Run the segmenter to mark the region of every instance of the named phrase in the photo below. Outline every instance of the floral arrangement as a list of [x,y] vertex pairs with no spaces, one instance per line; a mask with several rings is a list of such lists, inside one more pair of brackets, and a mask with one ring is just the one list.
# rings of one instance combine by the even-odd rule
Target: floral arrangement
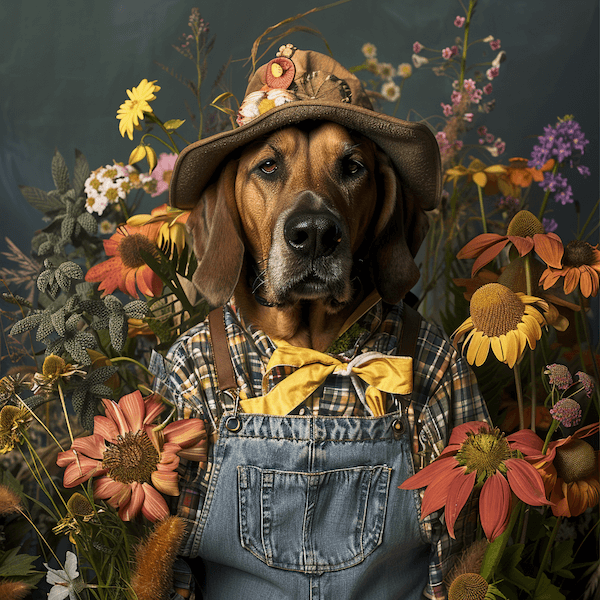
[[[0,398],[0,598],[24,598],[45,576],[50,598],[167,598],[171,592],[173,564],[183,535],[183,522],[172,514],[171,498],[178,496],[179,460],[204,462],[207,455],[207,434],[199,419],[173,420],[175,410],[155,392],[148,366],[150,351],[167,349],[178,335],[206,317],[207,308],[190,283],[196,266],[185,224],[189,214],[153,199],[166,192],[177,154],[188,142],[182,132],[191,126],[195,140],[241,122],[245,118],[232,93],[220,87],[227,64],[209,93],[203,88],[209,53],[215,41],[195,8],[176,50],[193,63],[197,77],[191,81],[160,64],[193,94],[196,108],[184,119],[160,120],[152,106],[162,87],[147,78],[131,89],[116,115],[120,134],[137,143],[127,159],[91,170],[83,154],[76,152],[73,174],[58,151],[50,164],[56,190],[21,187],[25,199],[44,214],[47,224],[32,240],[31,257],[12,244],[4,255],[17,266],[0,270],[5,289],[3,319],[10,331]],[[588,140],[572,115],[547,126],[527,158],[508,157],[506,144],[485,126],[485,117],[496,105],[493,86],[507,54],[493,35],[472,41],[471,22],[475,0],[448,27],[454,41],[444,48],[427,48],[415,40],[398,66],[378,60],[374,44],[363,45],[364,62],[353,68],[380,109],[395,115],[401,105],[403,87],[426,70],[452,81],[438,115],[427,120],[437,133],[446,185],[440,208],[430,214],[430,232],[420,258],[422,276],[418,302],[422,313],[439,322],[475,370],[495,425],[475,421],[455,428],[436,460],[401,485],[406,489],[421,489],[423,517],[437,511],[451,536],[457,538],[469,506],[474,505],[473,538],[446,581],[450,600],[494,598],[564,598],[584,580],[590,598],[600,579],[600,561],[587,548],[597,547],[600,486],[598,474],[599,352],[589,332],[590,299],[599,295],[600,251],[591,242],[594,208],[574,239],[564,242],[557,222],[547,214],[551,198],[557,214],[576,201],[576,179],[591,174],[583,161]],[[295,30],[289,19],[270,29],[269,48]],[[486,49],[474,69],[469,62],[477,48]],[[142,201],[155,203],[149,213],[139,212]],[[266,32],[253,47],[252,64],[256,64],[258,47]]]

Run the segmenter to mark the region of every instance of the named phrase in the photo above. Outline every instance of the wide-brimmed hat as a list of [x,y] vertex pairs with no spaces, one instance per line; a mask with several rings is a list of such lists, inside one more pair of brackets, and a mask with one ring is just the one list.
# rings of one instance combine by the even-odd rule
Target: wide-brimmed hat
[[186,147],[179,155],[170,181],[170,204],[181,209],[191,209],[196,205],[216,170],[233,151],[277,129],[309,120],[334,122],[370,138],[388,155],[394,165],[402,185],[408,188],[423,210],[431,210],[437,206],[441,192],[441,170],[438,144],[431,130],[423,123],[406,121],[374,111],[371,103],[358,78],[332,58],[314,51],[301,51],[288,44],[280,48],[277,57],[257,70],[251,78],[237,117],[238,127],[198,141]]

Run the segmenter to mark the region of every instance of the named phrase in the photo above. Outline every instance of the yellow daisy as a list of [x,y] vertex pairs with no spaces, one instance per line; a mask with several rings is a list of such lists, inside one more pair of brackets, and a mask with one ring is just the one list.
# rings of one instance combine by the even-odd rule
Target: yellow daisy
[[155,85],[156,81],[150,81],[143,79],[138,86],[126,91],[129,98],[119,108],[117,112],[117,119],[119,119],[119,131],[124,138],[126,133],[131,141],[133,138],[133,128],[139,126],[139,122],[144,119],[145,113],[153,113],[152,109],[148,103],[156,98],[155,93],[159,91],[160,87]]
[[541,327],[547,325],[545,314],[549,309],[547,302],[536,297],[514,292],[502,284],[496,283],[489,283],[476,290],[471,299],[470,306],[471,316],[460,325],[453,334],[455,346],[464,341],[463,349],[467,349],[466,357],[469,364],[482,365],[485,361],[491,348],[496,358],[512,368],[522,355],[527,344],[533,349],[543,333]]

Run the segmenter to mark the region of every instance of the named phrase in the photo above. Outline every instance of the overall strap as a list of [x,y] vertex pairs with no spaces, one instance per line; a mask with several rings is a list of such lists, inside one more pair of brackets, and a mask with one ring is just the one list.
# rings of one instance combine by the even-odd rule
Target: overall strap
[[398,356],[409,356],[414,358],[415,354],[416,346],[420,330],[422,319],[421,315],[404,301],[403,318],[403,323],[401,337],[398,347]]
[[218,307],[210,312],[208,316],[211,343],[219,391],[224,392],[238,387],[229,350],[224,317],[224,307]]

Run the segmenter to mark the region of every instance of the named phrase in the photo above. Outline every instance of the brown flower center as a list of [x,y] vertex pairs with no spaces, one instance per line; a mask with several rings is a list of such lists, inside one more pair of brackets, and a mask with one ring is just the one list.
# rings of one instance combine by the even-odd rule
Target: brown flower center
[[56,355],[50,355],[45,358],[43,365],[42,370],[43,375],[48,378],[54,379],[60,376],[65,370],[66,366],[66,362],[60,357]]
[[566,245],[563,260],[563,266],[578,267],[584,265],[589,265],[594,264],[595,260],[593,248],[589,243],[578,240],[573,240]]
[[491,431],[482,430],[478,433],[467,432],[467,439],[463,444],[457,455],[457,459],[460,464],[467,467],[467,473],[476,471],[480,474],[485,474],[485,478],[491,476],[500,468],[504,461],[512,456],[512,452],[509,445],[502,432],[497,428]]
[[83,494],[77,492],[67,501],[67,507],[70,513],[75,516],[88,517],[94,514],[94,509],[90,502]]
[[465,573],[457,577],[452,583],[448,592],[448,600],[484,600],[489,587],[487,581],[480,575],[476,573]]
[[520,210],[513,218],[509,224],[507,231],[507,236],[531,237],[535,234],[544,234],[545,232],[544,228],[540,221],[530,211],[524,210]]
[[104,453],[101,465],[108,470],[108,475],[116,481],[128,484],[136,481],[142,483],[151,481],[151,474],[156,471],[160,456],[145,431],[138,431],[134,433],[128,432],[118,437],[117,442],[111,445]]
[[553,463],[557,471],[558,476],[566,483],[570,483],[584,479],[593,475],[596,471],[596,456],[592,446],[583,440],[575,439],[568,443],[558,448]]
[[483,286],[474,292],[470,304],[470,312],[474,326],[488,337],[498,337],[516,329],[524,314],[526,308],[517,295],[502,284],[492,283]]
[[146,264],[142,257],[141,251],[154,255],[156,252],[156,247],[145,235],[138,233],[124,236],[119,244],[118,249],[121,259],[124,265],[129,268],[138,268]]

